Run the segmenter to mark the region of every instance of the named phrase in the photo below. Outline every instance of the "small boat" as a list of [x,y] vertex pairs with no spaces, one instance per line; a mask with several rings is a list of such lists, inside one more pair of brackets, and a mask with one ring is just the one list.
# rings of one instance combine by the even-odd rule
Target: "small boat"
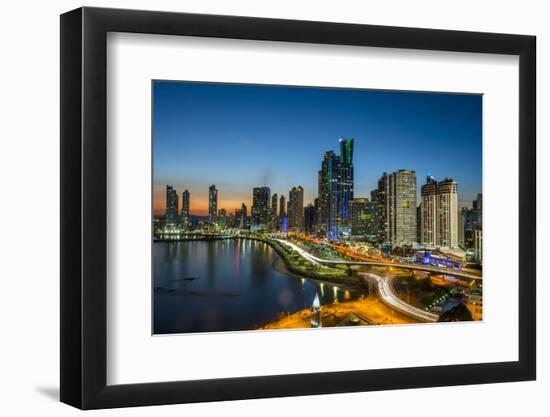
[[194,277],[186,277],[182,279],[185,281],[192,281],[200,278]]

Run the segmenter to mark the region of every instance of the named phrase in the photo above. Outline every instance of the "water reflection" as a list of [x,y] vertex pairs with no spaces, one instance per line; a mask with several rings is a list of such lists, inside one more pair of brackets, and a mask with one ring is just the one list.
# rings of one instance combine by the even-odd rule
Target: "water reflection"
[[337,287],[296,277],[288,273],[282,260],[270,246],[264,243],[248,240],[228,240],[220,241],[158,242],[153,245],[154,281],[154,330],[156,334],[241,330],[252,329],[275,319],[282,313],[292,313],[310,306],[317,292],[322,305],[357,298],[360,294],[341,290]]

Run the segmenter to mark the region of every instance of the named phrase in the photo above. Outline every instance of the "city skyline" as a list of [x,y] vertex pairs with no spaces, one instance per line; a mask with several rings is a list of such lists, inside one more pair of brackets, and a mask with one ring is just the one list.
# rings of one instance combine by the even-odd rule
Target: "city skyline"
[[[481,97],[471,95],[391,92],[381,91],[170,82],[154,83],[154,199],[154,215],[164,215],[166,201],[165,188],[168,183],[180,193],[187,189],[190,194],[189,215],[207,216],[209,211],[209,186],[217,185],[217,208],[232,213],[243,204],[252,207],[252,188],[266,186],[275,194],[288,198],[290,190],[299,184],[303,189],[305,208],[317,195],[317,177],[319,161],[340,137],[354,137],[355,198],[369,198],[383,172],[391,173],[400,169],[415,170],[418,178],[417,193],[419,204],[421,179],[429,174],[439,179],[451,177],[459,184],[459,206],[469,206],[481,189]],[[301,107],[301,118],[291,112],[289,108]],[[372,132],[370,138],[353,132]],[[205,120],[209,113],[213,120],[209,123]],[[335,129],[341,130],[337,136],[332,135]]]

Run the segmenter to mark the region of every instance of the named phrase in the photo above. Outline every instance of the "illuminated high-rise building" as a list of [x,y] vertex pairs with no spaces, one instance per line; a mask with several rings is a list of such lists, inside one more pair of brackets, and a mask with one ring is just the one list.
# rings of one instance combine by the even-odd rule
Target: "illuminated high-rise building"
[[458,207],[457,184],[452,178],[447,178],[437,184],[437,213],[438,211],[436,245],[440,247],[454,248],[458,247]]
[[474,232],[474,255],[477,260],[481,263],[483,260],[483,245],[482,230],[477,228]]
[[387,240],[388,229],[387,224],[386,199],[387,173],[383,173],[383,174],[378,181],[378,185],[376,189],[371,192],[371,202],[373,206],[374,214],[374,221],[373,228],[374,242],[378,243],[382,243]]
[[169,226],[173,226],[178,223],[179,209],[179,199],[176,190],[172,186],[168,185],[166,187],[166,197],[165,220],[165,224]]
[[421,243],[425,245],[438,247],[455,248],[459,246],[459,219],[457,189],[457,184],[453,179],[447,178],[442,181],[438,182],[430,174],[421,189]]
[[304,204],[303,206],[304,191],[301,186],[297,186],[292,188],[289,193],[288,212],[288,226],[290,231],[299,232],[304,231]]
[[333,151],[326,152],[321,165],[321,169],[318,173],[318,230],[319,234],[324,235],[331,240],[335,240],[339,239],[341,235],[349,235],[350,227],[350,204],[354,197],[354,193],[353,186],[354,182],[353,159],[353,151],[354,139],[347,139],[341,138],[339,142],[339,148],[340,154],[336,155]]
[[353,157],[353,151],[354,139],[347,139],[341,138],[339,141],[340,152],[338,194],[338,214],[339,232],[345,234],[349,234],[350,203],[354,198],[354,180]]
[[251,231],[257,231],[266,230],[269,228],[270,208],[270,187],[257,187],[253,188],[253,202],[251,212]]
[[386,187],[386,209],[388,225],[388,241],[394,246],[398,246],[415,243],[416,241],[416,174],[414,170],[408,170],[402,169],[387,176]]
[[219,210],[218,215],[217,222],[220,226],[225,227],[227,226],[227,214],[226,209],[223,208]]
[[351,231],[351,237],[358,239],[365,239],[369,232],[369,222],[373,222],[372,214],[369,210],[369,200],[366,198],[357,198],[352,200],[350,204]]
[[209,222],[210,224],[214,224],[216,221],[216,219],[218,211],[217,207],[218,201],[218,190],[217,190],[215,185],[211,185],[209,188]]
[[274,193],[271,198],[270,217],[270,227],[272,230],[276,230],[277,226],[277,218],[278,220],[277,213],[278,197],[277,193]]
[[282,217],[286,216],[286,200],[284,195],[281,195],[280,198],[279,211],[279,215],[282,219]]
[[245,203],[242,203],[241,208],[241,215],[242,213],[240,228],[242,228],[243,229],[248,227],[249,226],[248,221],[248,214],[247,207]]
[[483,218],[482,201],[482,193],[478,193],[476,199],[473,203],[473,207],[475,212],[474,216],[475,220],[475,227],[481,229],[482,229]]
[[318,173],[318,199],[319,203],[318,220],[318,235],[324,235],[330,240],[337,240],[339,237],[337,215],[338,215],[339,189],[339,159],[333,151],[326,151],[321,165],[321,169]]
[[234,218],[233,227],[238,228],[244,228],[242,220],[243,214],[243,213],[242,209],[235,209]]
[[182,226],[186,231],[190,226],[190,194],[188,190],[186,189],[182,194],[182,203],[181,220]]
[[462,207],[460,211],[458,213],[458,246],[462,248],[466,247],[465,246],[465,230],[467,218],[467,214],[468,210],[466,207]]
[[429,174],[426,180],[426,184],[422,185],[421,190],[421,223],[420,227],[421,229],[421,239],[420,243],[430,246],[436,246],[437,237],[438,201],[438,184],[434,177]]
[[308,204],[304,209],[304,230],[307,235],[316,235],[317,211],[316,207],[312,204]]

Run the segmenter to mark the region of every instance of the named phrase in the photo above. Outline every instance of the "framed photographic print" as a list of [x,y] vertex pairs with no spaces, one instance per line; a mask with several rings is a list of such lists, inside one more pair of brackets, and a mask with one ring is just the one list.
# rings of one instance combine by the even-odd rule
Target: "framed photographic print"
[[535,38],[530,36],[145,11],[83,8],[61,15],[61,267],[61,401],[85,409],[529,380],[536,376],[535,327]]

